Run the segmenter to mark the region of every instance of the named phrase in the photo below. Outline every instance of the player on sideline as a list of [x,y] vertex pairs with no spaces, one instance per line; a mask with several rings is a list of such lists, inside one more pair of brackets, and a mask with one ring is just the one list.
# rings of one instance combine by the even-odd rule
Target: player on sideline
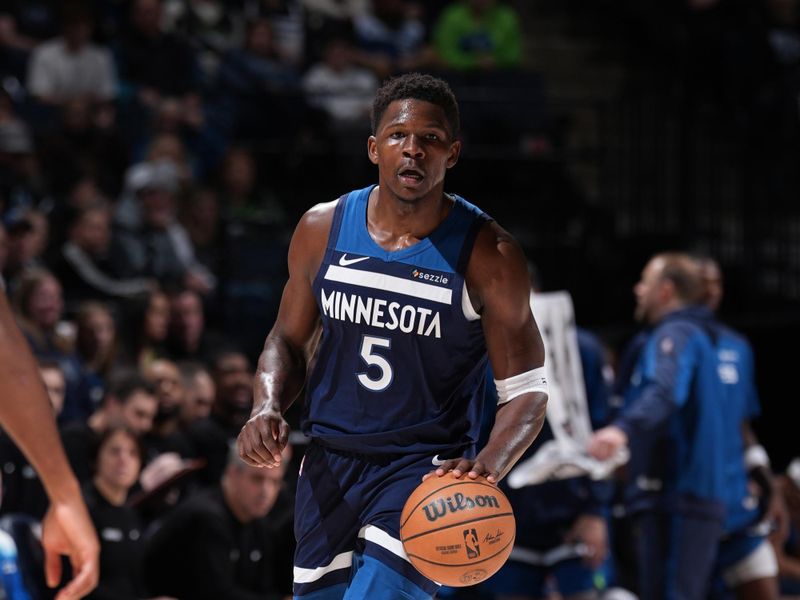
[[[514,240],[484,213],[460,197],[444,193],[445,172],[456,164],[461,150],[457,101],[446,83],[429,75],[409,74],[389,80],[376,92],[367,155],[378,168],[378,184],[312,208],[301,218],[289,248],[289,274],[276,323],[266,339],[255,382],[253,413],[237,439],[242,458],[252,465],[276,467],[289,433],[283,414],[305,385],[307,358],[314,352],[314,366],[309,377],[303,430],[312,440],[302,462],[296,496],[294,594],[301,599],[430,599],[439,586],[418,573],[407,560],[399,538],[399,516],[405,500],[424,476],[447,473],[499,482],[537,435],[543,424],[547,397],[543,344],[529,306],[529,285],[525,257]],[[474,444],[478,437],[487,351],[495,374],[500,406],[487,445],[475,457]],[[317,348],[310,348],[319,326],[323,330]]]
[[[777,558],[762,526],[771,524],[772,519],[786,518],[781,513],[782,504],[776,496],[767,451],[759,444],[750,422],[760,415],[761,409],[756,388],[753,352],[747,339],[715,317],[723,296],[722,272],[716,260],[706,256],[697,256],[705,289],[704,303],[708,308],[708,320],[716,335],[719,374],[727,393],[723,414],[729,435],[725,436],[726,460],[725,500],[726,504],[725,531],[719,546],[716,562],[716,569],[725,585],[715,580],[710,598],[714,600],[735,596],[737,600],[776,600],[779,595]],[[751,481],[756,482],[761,496],[760,502],[749,489]]]
[[75,577],[56,595],[56,600],[71,600],[83,597],[96,587],[99,575],[99,542],[81,495],[79,486],[67,462],[57,431],[52,408],[28,345],[16,326],[4,293],[0,290],[0,423],[23,452],[39,475],[51,501],[50,507],[43,520],[42,542],[45,555],[45,572],[48,585],[54,588],[61,580],[61,555],[68,555]]

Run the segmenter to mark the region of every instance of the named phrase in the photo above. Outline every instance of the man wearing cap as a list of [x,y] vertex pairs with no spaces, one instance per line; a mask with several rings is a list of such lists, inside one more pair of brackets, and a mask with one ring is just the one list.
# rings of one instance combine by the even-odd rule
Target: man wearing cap
[[178,177],[177,170],[172,163],[166,161],[141,163],[132,167],[128,172],[125,192],[115,219],[115,233],[111,248],[111,259],[119,276],[124,278],[143,277],[155,279],[163,286],[181,284],[205,294],[216,285],[214,278],[195,258],[193,248],[185,230],[176,219],[175,194],[178,188]]

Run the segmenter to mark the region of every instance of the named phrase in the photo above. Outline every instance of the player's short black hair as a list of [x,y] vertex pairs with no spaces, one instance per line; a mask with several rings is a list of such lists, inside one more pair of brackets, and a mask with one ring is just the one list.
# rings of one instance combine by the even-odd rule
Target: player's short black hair
[[387,108],[394,100],[417,99],[432,103],[442,108],[445,114],[450,133],[454,139],[458,138],[460,132],[459,111],[457,100],[448,83],[441,79],[427,74],[409,73],[388,79],[377,91],[372,107],[371,122],[373,136]]

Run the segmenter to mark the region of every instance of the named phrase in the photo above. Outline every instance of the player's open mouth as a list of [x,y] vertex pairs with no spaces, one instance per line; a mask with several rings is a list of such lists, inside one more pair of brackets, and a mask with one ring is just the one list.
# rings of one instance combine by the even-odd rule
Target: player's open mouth
[[399,177],[404,184],[409,185],[416,185],[424,179],[424,175],[419,171],[411,169],[407,169],[399,172]]

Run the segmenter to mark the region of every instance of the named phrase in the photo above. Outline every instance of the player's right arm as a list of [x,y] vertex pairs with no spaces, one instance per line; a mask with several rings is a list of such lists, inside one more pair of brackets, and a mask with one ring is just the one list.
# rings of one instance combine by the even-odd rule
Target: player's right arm
[[275,467],[281,463],[281,453],[288,441],[289,427],[283,415],[302,390],[306,374],[306,351],[314,339],[319,323],[319,311],[313,293],[312,284],[324,256],[336,202],[316,205],[302,217],[293,235],[288,252],[289,278],[284,289],[276,322],[267,337],[260,357],[254,382],[254,401],[250,418],[240,432],[237,443],[240,456],[247,464],[264,467]]

